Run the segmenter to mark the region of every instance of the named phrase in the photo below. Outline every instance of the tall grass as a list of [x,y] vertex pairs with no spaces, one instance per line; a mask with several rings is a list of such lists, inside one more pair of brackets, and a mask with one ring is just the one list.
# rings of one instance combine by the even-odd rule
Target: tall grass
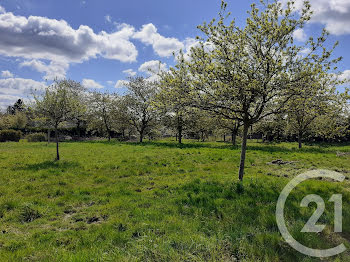
[[[83,142],[61,143],[62,162],[53,161],[55,152],[54,144],[38,143],[4,143],[0,145],[0,260],[7,261],[236,261],[319,261],[300,254],[285,243],[278,230],[274,215],[276,202],[281,191],[291,178],[307,170],[318,168],[334,170],[350,176],[350,156],[336,156],[336,151],[350,151],[350,146],[324,145],[305,146],[303,150],[297,150],[297,144],[285,143],[270,145],[250,142],[248,146],[246,175],[243,184],[238,183],[239,148],[217,142],[201,143],[186,141],[184,145],[179,145],[172,141],[162,141],[140,144],[99,141],[101,142]],[[300,242],[311,247],[330,248],[343,241],[349,248],[350,234],[350,193],[348,180],[341,184],[328,181],[315,180],[306,182],[299,186],[288,199],[285,214],[289,229]],[[327,199],[334,193],[343,193],[343,234],[332,233],[333,209],[331,202],[327,204],[325,213],[318,223],[329,224],[322,234],[301,234],[300,230],[313,212],[314,208],[300,209],[300,201],[306,194],[316,193]],[[349,251],[329,261],[349,261]],[[272,165],[267,163],[277,159],[294,162],[284,165]]]

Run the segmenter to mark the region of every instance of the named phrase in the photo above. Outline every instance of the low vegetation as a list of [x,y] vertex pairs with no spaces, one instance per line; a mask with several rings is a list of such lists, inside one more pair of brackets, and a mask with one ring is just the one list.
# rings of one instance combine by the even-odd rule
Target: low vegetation
[[42,142],[47,140],[47,138],[46,134],[42,133],[33,133],[28,135],[27,134],[26,138],[28,142]]
[[[322,29],[316,37],[296,41],[295,32],[308,24],[313,13],[308,0],[303,3],[302,11],[298,12],[293,1],[284,5],[279,1],[262,0],[259,5],[253,2],[244,25],[230,18],[226,3],[222,1],[218,18],[198,26],[202,37],[198,37],[190,50],[174,52],[175,64],[169,68],[159,61],[159,69],[142,76],[135,75],[124,81],[126,90],[124,94],[88,90],[78,81],[58,78],[43,90],[33,91],[33,100],[25,103],[20,98],[0,115],[0,151],[0,260],[13,261],[279,261],[319,261],[296,252],[282,237],[276,224],[275,213],[276,202],[283,187],[295,176],[309,170],[318,169],[334,170],[347,175],[343,183],[326,180],[310,180],[299,185],[288,198],[285,215],[289,230],[299,242],[309,247],[324,249],[343,243],[350,249],[350,114],[348,81],[339,74],[338,63],[343,58],[332,55],[339,42],[328,41],[328,32]],[[308,208],[301,208],[300,203],[304,196],[314,193],[328,200],[335,193],[343,195],[343,233],[333,233],[334,207],[327,202],[326,210],[318,222],[328,226],[319,234],[300,232],[316,207],[313,202]],[[350,261],[347,251],[328,261]],[[214,138],[222,142],[206,142]]]
[[[274,214],[276,202],[281,190],[292,177],[305,171],[316,168],[334,170],[345,174],[348,179],[341,183],[320,180],[310,181],[299,186],[288,199],[285,214],[289,230],[300,242],[313,247],[331,247],[342,242],[350,248],[350,197],[349,188],[350,168],[350,145],[307,145],[300,150],[297,143],[264,144],[248,141],[246,177],[243,183],[237,181],[235,174],[239,166],[240,148],[217,142],[198,143],[185,140],[183,145],[170,141],[131,143],[101,141],[97,142],[74,142],[61,144],[62,161],[53,161],[55,144],[22,142],[18,143],[2,143],[0,153],[0,256],[3,261],[201,261],[319,261],[300,254],[285,243],[278,230]],[[330,225],[320,234],[305,233],[300,235],[300,230],[313,212],[313,208],[300,208],[300,201],[307,194],[316,193],[327,199],[336,192],[343,194],[343,233],[333,233],[333,206],[327,202],[326,211],[318,222]],[[349,251],[327,261],[349,261]]]
[[10,141],[19,142],[21,138],[22,134],[20,131],[12,130],[0,130],[0,142],[6,142]]

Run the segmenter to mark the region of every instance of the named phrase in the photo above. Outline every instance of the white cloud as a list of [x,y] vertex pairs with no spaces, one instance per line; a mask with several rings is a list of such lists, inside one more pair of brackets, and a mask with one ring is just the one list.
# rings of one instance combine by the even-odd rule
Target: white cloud
[[106,83],[109,85],[114,85],[115,82],[113,81],[107,81]]
[[199,41],[194,38],[188,38],[190,37],[186,38],[184,42],[185,44],[185,49],[188,51],[190,51],[191,48],[197,46],[199,43]]
[[[192,48],[195,48],[200,47],[200,42],[197,40],[193,38],[186,38],[184,42],[185,46],[184,60],[188,61],[192,58],[189,57],[191,56]],[[214,45],[213,44],[209,42],[205,42],[204,45],[204,49],[209,52],[213,50],[214,49]],[[177,56],[176,59],[177,61]]]
[[48,65],[43,62],[38,60],[32,60],[30,61],[25,61],[21,63],[20,62],[20,67],[30,67],[41,73],[45,73],[44,79],[48,80],[61,79],[65,78],[67,69],[68,69],[69,65],[68,63],[62,62],[51,61]]
[[95,81],[91,79],[83,79],[82,84],[85,87],[91,89],[101,89],[105,87]]
[[198,46],[200,42],[197,40],[193,38],[186,38],[185,43],[185,48],[186,52],[184,53],[184,57],[186,61],[190,60],[191,53],[191,49],[196,47]]
[[118,80],[115,85],[115,88],[122,88],[126,87],[129,82],[125,80]]
[[37,90],[39,91],[44,89],[46,85],[42,82],[38,82],[31,79],[15,78],[8,78],[4,79],[0,79],[0,108],[5,108],[9,105],[13,104],[16,100],[21,99],[28,97],[32,97],[30,96]]
[[[314,12],[312,17],[311,22],[323,24],[330,33],[337,35],[350,34],[350,0],[310,0],[311,8]],[[303,0],[296,0],[295,2],[297,10],[301,11],[303,4]],[[282,3],[286,4],[287,0],[281,0]]]
[[159,75],[155,74],[151,75],[147,78],[148,81],[153,82],[158,82],[160,79]]
[[44,89],[46,85],[42,82],[35,81],[31,79],[15,78],[8,78],[6,79],[0,79],[0,94],[16,95],[20,95],[23,94],[23,95],[30,94],[32,91]]
[[167,67],[166,63],[161,63],[160,61],[152,60],[150,61],[148,61],[141,65],[138,70],[147,74],[148,74],[147,80],[152,82],[160,80],[159,79],[159,75],[157,74],[161,71],[167,71]]
[[140,66],[138,70],[141,72],[148,73],[146,74],[152,75],[156,74],[160,71],[164,71],[167,70],[167,65],[164,63],[159,62],[161,61],[152,60],[144,63]]
[[0,5],[0,14],[1,14],[6,12],[5,8]]
[[298,41],[302,42],[306,41],[307,37],[307,36],[303,29],[299,28],[300,29],[296,29],[293,33],[293,38],[297,40]]
[[13,75],[10,71],[6,70],[5,71],[1,71],[1,76],[5,78],[12,78],[13,76]]
[[157,28],[151,23],[149,24],[143,25],[140,31],[136,32],[133,36],[133,38],[138,39],[142,42],[147,45],[152,45],[154,52],[161,57],[168,57],[172,55],[174,51],[175,52],[179,51],[179,50],[184,48],[184,44],[182,42],[175,38],[168,38],[161,35],[157,32]]
[[123,73],[129,75],[127,76],[131,76],[131,77],[136,75],[136,73],[137,72],[133,71],[133,69],[129,69],[122,71]]
[[350,81],[350,70],[346,70],[339,76],[341,77],[339,77],[341,81],[347,80]]
[[44,59],[48,60],[68,63],[75,62],[80,62],[100,56],[109,59],[118,60],[122,62],[131,62],[135,61],[138,53],[136,47],[129,40],[135,32],[132,26],[124,24],[119,25],[116,32],[112,33],[107,33],[103,31],[96,33],[88,26],[82,25],[77,29],[73,29],[66,21],[51,19],[45,17],[33,16],[26,17],[22,16],[17,16],[10,12],[0,14],[0,54],[12,57],[22,57],[28,59]]
[[311,49],[309,48],[304,48],[306,49],[302,49],[300,52],[300,54],[305,55],[309,54],[310,52],[311,54]]
[[9,106],[14,104],[18,99],[22,99],[23,101],[23,97],[18,95],[19,96],[13,95],[2,95],[1,93],[0,98],[0,111],[3,110],[4,110]]
[[106,15],[105,18],[106,21],[110,23],[112,22],[112,19],[110,15]]

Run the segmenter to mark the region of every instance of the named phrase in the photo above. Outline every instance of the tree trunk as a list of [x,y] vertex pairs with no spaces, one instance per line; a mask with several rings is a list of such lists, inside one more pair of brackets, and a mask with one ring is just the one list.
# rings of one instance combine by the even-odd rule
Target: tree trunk
[[[108,134],[108,141],[112,140],[111,139],[111,131],[107,122],[106,116],[103,114],[103,116],[104,124]],[[103,113],[105,113],[105,109],[103,109]]]
[[80,122],[80,120],[78,120],[77,123],[77,132],[78,138],[81,138]]
[[179,125],[178,128],[178,143],[181,144],[182,144],[182,125]]
[[234,129],[234,131],[232,131],[231,136],[232,141],[232,145],[234,145],[235,147],[236,143],[236,139],[237,133]]
[[247,141],[247,137],[249,126],[249,124],[248,123],[244,123],[243,132],[242,142],[241,153],[240,163],[239,170],[239,180],[242,181],[243,181],[244,171],[245,163],[246,153]]
[[49,127],[48,129],[48,135],[47,133],[48,145],[50,142],[50,135],[51,133]]
[[57,161],[60,160],[59,147],[59,139],[58,132],[58,128],[56,125],[55,129],[55,133],[56,145],[56,159]]
[[178,112],[177,115],[177,133],[178,143],[181,144],[182,144],[182,139],[183,123],[182,114]]
[[300,131],[299,130],[298,139],[298,146],[300,150],[302,147],[302,137],[303,133]]
[[145,130],[141,130],[140,133],[139,142],[142,143],[143,141],[144,133],[143,135],[144,131]]
[[205,140],[204,136],[204,132],[202,130],[201,135],[201,141],[204,142]]
[[226,142],[226,134],[224,134],[223,137],[224,142]]

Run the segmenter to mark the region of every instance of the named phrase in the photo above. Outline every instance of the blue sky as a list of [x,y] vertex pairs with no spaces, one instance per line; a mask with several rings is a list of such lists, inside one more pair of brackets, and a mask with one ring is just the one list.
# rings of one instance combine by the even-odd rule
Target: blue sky
[[[196,26],[217,16],[220,6],[220,0],[192,0],[188,1],[152,0],[147,1],[141,0],[118,1],[102,0],[0,0],[0,108],[10,104],[20,97],[29,97],[32,89],[41,89],[55,77],[65,77],[82,82],[85,86],[105,91],[122,93],[124,90],[119,80],[124,80],[129,75],[140,74],[147,75],[147,69],[155,66],[159,59],[165,68],[175,63],[171,53],[181,48],[188,50],[199,33]],[[350,44],[350,0],[311,0],[315,15],[311,23],[306,26],[305,30],[296,33],[295,38],[300,41],[320,30],[324,26],[331,32],[330,43],[339,40],[340,44],[334,55],[345,57],[339,66],[344,78],[350,78],[350,55],[348,51]],[[244,25],[247,10],[253,1],[228,0],[228,9],[239,25]],[[297,6],[302,0],[297,0]]]

